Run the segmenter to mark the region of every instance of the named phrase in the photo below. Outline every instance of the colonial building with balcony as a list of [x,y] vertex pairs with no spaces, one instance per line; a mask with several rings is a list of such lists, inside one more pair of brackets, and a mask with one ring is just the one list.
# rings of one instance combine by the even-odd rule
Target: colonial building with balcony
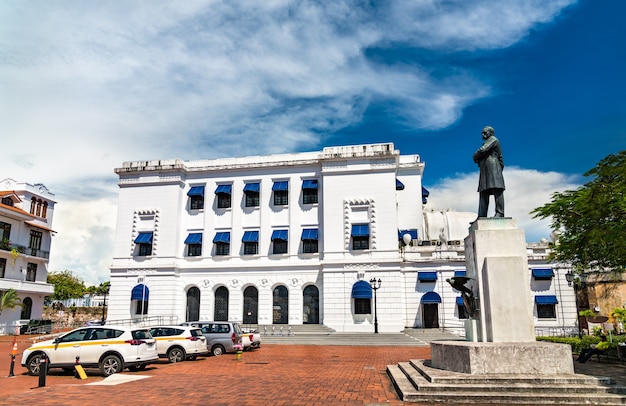
[[54,287],[47,283],[48,266],[52,235],[53,235],[52,222],[55,203],[54,196],[43,184],[20,183],[8,178],[0,181],[0,295],[12,288],[16,290],[22,302],[22,307],[11,310],[5,310],[0,316],[0,333],[13,333],[15,326],[20,319],[37,319],[42,317],[44,298],[54,292]]
[[[421,185],[425,165],[418,155],[403,155],[390,143],[325,148],[315,152],[191,161],[173,160],[127,162],[115,170],[119,178],[119,205],[112,266],[108,319],[140,319],[149,316],[172,316],[181,322],[197,320],[234,320],[256,325],[322,324],[341,332],[373,332],[376,314],[380,332],[397,332],[407,327],[461,329],[467,316],[460,294],[445,280],[465,273],[464,239],[476,214],[427,209],[428,191]],[[551,243],[544,241],[528,245],[528,288],[532,289],[537,329],[574,330],[576,325],[575,293],[563,278],[567,270],[554,268],[546,262]],[[382,281],[374,293],[369,282],[372,278]],[[477,201],[478,196],[458,196]]]

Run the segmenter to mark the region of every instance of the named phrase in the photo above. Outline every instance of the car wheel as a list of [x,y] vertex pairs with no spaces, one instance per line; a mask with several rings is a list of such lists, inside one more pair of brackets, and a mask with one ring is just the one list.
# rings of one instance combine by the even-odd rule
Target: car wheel
[[212,355],[214,356],[218,356],[222,355],[225,351],[224,347],[220,345],[215,345],[212,349]]
[[185,360],[185,352],[182,348],[176,347],[174,347],[169,349],[167,353],[167,357],[170,363],[181,362]]
[[[32,355],[31,356],[27,362],[27,367],[29,375],[34,376],[38,376],[40,373],[40,366],[41,360],[43,356],[43,353],[36,353]],[[49,365],[47,362],[46,365],[49,369]],[[46,373],[48,372],[47,370]]]
[[122,362],[118,356],[114,355],[108,355],[102,359],[99,365],[101,372],[105,377],[107,377],[115,373],[121,372],[123,368]]

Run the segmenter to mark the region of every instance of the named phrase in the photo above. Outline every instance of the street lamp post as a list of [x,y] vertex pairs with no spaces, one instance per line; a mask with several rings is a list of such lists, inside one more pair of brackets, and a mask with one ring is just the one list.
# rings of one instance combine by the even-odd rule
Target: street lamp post
[[374,291],[374,333],[377,334],[378,332],[378,328],[377,307],[377,290],[380,288],[381,284],[381,279],[372,278],[369,282],[371,287]]
[[578,292],[579,288],[583,288],[585,283],[587,279],[587,275],[583,274],[578,275],[573,273],[570,269],[565,275],[565,277],[569,287],[573,285],[575,296],[576,317],[578,330],[578,337],[582,337],[582,333],[580,319],[578,301]]
[[107,295],[109,291],[109,285],[108,285],[104,288],[103,292],[103,296],[102,311],[101,325],[104,325],[105,323],[105,317],[106,301]]

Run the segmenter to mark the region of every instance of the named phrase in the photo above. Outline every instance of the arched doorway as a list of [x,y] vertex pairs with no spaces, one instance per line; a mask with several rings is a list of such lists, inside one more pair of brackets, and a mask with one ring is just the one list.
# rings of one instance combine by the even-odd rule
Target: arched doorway
[[423,295],[421,299],[423,319],[423,328],[439,328],[438,317],[438,306],[441,301],[441,297],[435,292],[431,291]]
[[191,287],[187,293],[187,300],[186,321],[199,321],[200,305],[200,292],[199,288],[195,287]]
[[317,287],[313,285],[309,285],[304,289],[303,294],[303,324],[319,324],[319,291]]
[[214,321],[228,321],[228,313],[229,293],[228,289],[223,286],[216,289],[215,294],[214,319]]
[[244,324],[258,324],[258,290],[253,286],[248,286],[244,291],[244,297],[243,320]]
[[22,319],[29,319],[31,318],[32,306],[32,299],[29,297],[25,297],[22,303],[21,317],[20,315],[21,320]]
[[274,289],[273,294],[273,324],[288,324],[288,289],[284,286],[279,286]]

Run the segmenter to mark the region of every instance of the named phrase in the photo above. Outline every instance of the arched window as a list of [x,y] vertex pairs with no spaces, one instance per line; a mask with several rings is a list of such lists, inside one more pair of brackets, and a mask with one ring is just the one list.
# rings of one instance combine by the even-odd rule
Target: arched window
[[284,286],[279,286],[274,289],[273,294],[273,324],[288,324],[288,289]]
[[214,321],[228,321],[228,313],[229,293],[228,289],[223,286],[216,289],[215,294],[214,319]]
[[319,291],[317,287],[313,285],[309,285],[304,289],[303,294],[303,324],[319,324]]
[[48,204],[45,200],[43,203],[42,217],[45,218],[47,217],[47,214]]
[[244,324],[258,324],[258,290],[253,286],[248,286],[244,291],[244,298],[243,321]]
[[40,199],[37,200],[36,212],[36,216],[41,216],[42,200]]
[[35,197],[32,197],[31,199],[31,203],[30,212],[31,214],[35,214],[36,207],[37,201]]
[[22,303],[21,317],[20,315],[21,320],[22,319],[29,319],[31,318],[32,306],[32,299],[29,297],[25,297]]
[[148,313],[149,291],[148,287],[142,284],[137,284],[132,290],[131,294],[131,298],[132,314],[137,315],[144,315]]
[[188,290],[187,295],[187,304],[186,321],[199,321],[200,305],[200,291],[197,287],[193,287]]

